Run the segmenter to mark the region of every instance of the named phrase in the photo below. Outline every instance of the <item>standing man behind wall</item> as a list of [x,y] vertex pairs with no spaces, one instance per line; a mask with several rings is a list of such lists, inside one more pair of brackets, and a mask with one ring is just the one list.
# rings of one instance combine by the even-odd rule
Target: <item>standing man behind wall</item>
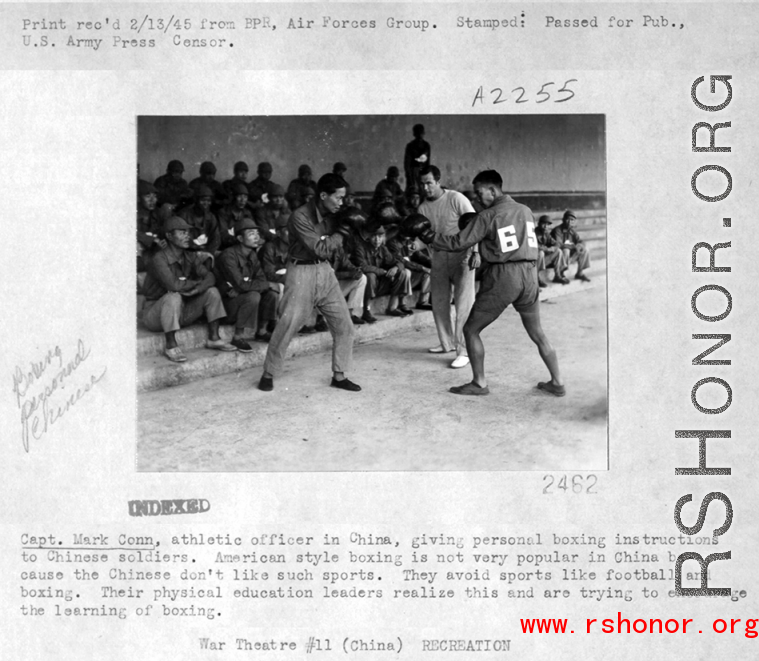
[[446,237],[424,227],[430,225],[425,218],[411,218],[408,229],[438,250],[459,251],[481,242],[483,256],[486,266],[481,286],[464,329],[464,334],[472,363],[473,382],[449,389],[456,395],[488,395],[489,391],[484,370],[484,348],[480,333],[501,315],[508,305],[513,304],[531,340],[536,344],[541,357],[550,372],[551,381],[538,383],[537,388],[556,396],[564,396],[565,389],[561,381],[557,356],[541,327],[536,262],[538,255],[538,244],[535,236],[533,216],[527,207],[516,202],[502,191],[502,179],[498,172],[490,170],[478,173],[473,182],[475,193],[484,209],[473,221],[458,234]]
[[[469,364],[463,333],[463,328],[475,298],[475,271],[481,262],[477,246],[471,249],[456,253],[432,249],[431,288],[431,299],[434,319],[441,345],[430,349],[430,353],[446,353],[456,350],[457,356],[450,365],[454,368],[460,368]],[[472,205],[464,195],[456,191],[443,189],[440,183],[440,170],[434,166],[427,166],[421,170],[421,180],[426,199],[419,207],[418,212],[429,219],[435,232],[444,236],[456,235],[459,231],[458,222],[461,215],[474,212]],[[455,323],[451,318],[451,288],[453,292],[455,306]]]
[[414,139],[406,145],[404,156],[404,171],[406,179],[407,190],[413,186],[421,189],[421,172],[423,168],[431,165],[431,146],[424,140],[425,130],[423,124],[415,124],[412,130]]
[[322,175],[317,184],[317,198],[293,211],[289,224],[290,246],[290,265],[287,270],[279,321],[271,338],[264,365],[264,370],[258,386],[261,391],[273,390],[273,377],[281,372],[286,352],[292,337],[308,319],[314,307],[323,315],[333,338],[332,367],[333,372],[332,387],[350,391],[360,391],[361,387],[346,378],[344,373],[349,369],[352,359],[354,328],[347,305],[330,262],[349,230],[346,226],[338,225],[333,216],[340,208],[346,193],[346,184],[342,178],[332,173]]

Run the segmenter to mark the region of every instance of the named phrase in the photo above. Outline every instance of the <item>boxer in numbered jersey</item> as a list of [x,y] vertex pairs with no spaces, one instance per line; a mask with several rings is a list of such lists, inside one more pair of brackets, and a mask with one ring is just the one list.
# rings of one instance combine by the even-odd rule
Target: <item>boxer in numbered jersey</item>
[[532,213],[527,207],[516,202],[502,190],[503,180],[494,169],[479,173],[473,180],[474,192],[484,209],[458,234],[446,236],[433,232],[429,221],[419,214],[406,220],[406,231],[417,236],[437,250],[458,252],[480,243],[480,253],[485,266],[482,283],[464,328],[464,336],[473,371],[473,380],[469,383],[449,389],[452,393],[463,395],[488,395],[489,391],[484,370],[484,347],[480,334],[489,325],[511,304],[517,311],[530,338],[537,346],[539,353],[550,373],[550,381],[537,383],[539,389],[556,396],[564,396],[565,390],[561,380],[557,356],[541,326],[539,310],[539,292],[536,264],[538,249]]

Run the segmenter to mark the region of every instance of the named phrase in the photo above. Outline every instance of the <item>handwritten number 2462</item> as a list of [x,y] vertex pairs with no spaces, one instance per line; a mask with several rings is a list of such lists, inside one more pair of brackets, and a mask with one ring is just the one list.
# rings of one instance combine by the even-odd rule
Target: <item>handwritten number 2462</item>
[[[554,89],[557,83],[551,82],[544,83],[536,94],[533,100],[538,104],[547,102],[552,98],[552,94],[559,98],[554,98],[554,103],[560,103],[568,101],[576,95],[570,88],[570,83],[577,82],[577,79],[569,79],[557,90]],[[489,94],[492,98],[492,104],[497,105],[508,101],[508,92],[505,94],[503,89],[497,87],[490,90]],[[520,86],[511,90],[511,94],[518,93],[514,100],[517,104],[529,102],[531,100],[527,95],[527,90]],[[473,108],[478,102],[482,104],[486,103],[484,87],[480,86],[477,91],[472,103]]]

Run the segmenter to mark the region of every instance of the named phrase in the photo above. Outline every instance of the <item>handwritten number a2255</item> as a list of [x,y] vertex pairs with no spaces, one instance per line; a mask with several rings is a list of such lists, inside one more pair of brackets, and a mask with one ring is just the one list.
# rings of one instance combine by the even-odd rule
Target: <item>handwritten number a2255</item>
[[[568,101],[575,96],[575,92],[570,88],[570,83],[577,82],[577,79],[568,79],[563,84],[561,88],[555,92],[554,103],[562,103]],[[548,102],[551,98],[551,92],[546,90],[557,83],[550,81],[543,84],[533,100],[538,104]],[[490,90],[489,94],[492,98],[492,105],[498,105],[507,102],[509,99],[505,96],[502,88],[497,87]],[[513,102],[520,104],[529,102],[528,93],[525,87],[520,86],[511,90],[511,93],[520,92]],[[473,108],[479,101],[480,105],[485,103],[485,95],[483,86],[479,86],[472,103]]]

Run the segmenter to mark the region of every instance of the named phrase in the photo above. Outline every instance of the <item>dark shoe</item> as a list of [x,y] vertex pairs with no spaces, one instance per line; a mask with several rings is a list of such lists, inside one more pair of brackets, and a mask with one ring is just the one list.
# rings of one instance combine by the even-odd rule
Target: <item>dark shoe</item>
[[237,350],[234,345],[220,338],[215,340],[210,340],[210,339],[206,341],[206,348],[212,349],[224,352],[233,352]]
[[475,396],[488,395],[490,390],[487,386],[481,387],[472,382],[456,387],[452,387],[448,390],[452,393],[460,395],[471,395]]
[[338,380],[333,377],[330,385],[333,387],[349,391],[356,392],[361,391],[361,387],[358,385],[345,378],[341,380]]
[[323,332],[328,331],[328,327],[326,323],[323,319],[319,319],[316,324],[314,328],[315,328],[316,332]]
[[250,344],[244,340],[240,339],[232,339],[230,343],[232,346],[236,347],[239,352],[246,353],[254,351]]
[[540,288],[544,288],[548,286],[546,282],[541,278],[538,279],[538,284]]
[[575,279],[584,282],[590,282],[590,279],[583,273],[584,274],[579,274],[575,276]]
[[354,315],[351,315],[351,320],[354,325],[362,325],[366,323],[364,320]]
[[274,332],[276,325],[277,322],[274,320],[272,320],[267,323],[267,329],[266,327],[267,332],[272,333]]
[[265,343],[270,341],[271,337],[271,333],[267,332],[263,332],[265,333],[258,333],[254,336],[256,341],[265,342]]
[[555,385],[550,382],[538,382],[537,388],[555,396],[560,397],[564,397],[566,393],[564,385],[560,386]]
[[262,376],[260,380],[258,385],[258,389],[264,391],[273,391],[273,377],[268,377]]
[[397,309],[406,316],[413,315],[413,310],[404,305],[399,305]]
[[362,318],[364,322],[371,324],[376,323],[377,319],[371,312],[371,311],[367,309],[363,313]]
[[312,326],[304,325],[299,331],[300,334],[311,334],[316,332],[316,330],[314,326]]
[[554,283],[559,283],[564,285],[568,285],[569,284],[569,280],[565,276],[562,276],[558,277],[554,277],[553,280]]
[[421,303],[421,302],[416,304],[415,308],[418,310],[432,310],[432,305],[428,303]]
[[403,317],[406,315],[399,309],[387,309],[385,313],[389,316],[399,317]]

